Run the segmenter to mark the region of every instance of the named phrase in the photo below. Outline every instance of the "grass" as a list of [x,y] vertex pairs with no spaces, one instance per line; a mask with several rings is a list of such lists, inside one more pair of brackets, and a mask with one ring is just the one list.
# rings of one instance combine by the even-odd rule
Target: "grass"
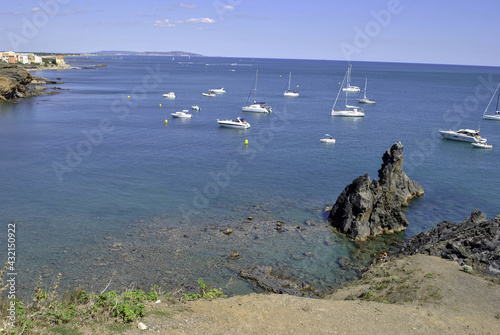
[[[63,274],[59,274],[54,285],[50,290],[43,287],[41,276],[34,291],[34,296],[32,302],[22,301],[18,299],[13,300],[15,307],[15,328],[4,323],[2,334],[14,335],[29,334],[53,334],[74,335],[81,334],[82,327],[95,328],[107,328],[105,333],[121,333],[130,327],[131,322],[146,315],[146,305],[150,306],[148,313],[157,316],[171,318],[171,313],[155,307],[154,302],[163,299],[170,303],[175,301],[174,294],[170,292],[166,293],[162,292],[158,286],[153,286],[148,292],[138,289],[129,290],[119,293],[112,291],[98,294],[89,292],[83,289],[79,289],[66,293],[60,298],[57,291]],[[200,292],[184,294],[182,300],[212,299],[226,297],[220,289],[208,288],[203,279],[199,279]],[[7,309],[11,303],[7,298],[2,296],[0,300],[0,316],[4,321],[9,313]],[[0,292],[8,287],[3,284],[4,270],[0,274]],[[96,329],[96,333],[102,332]]]

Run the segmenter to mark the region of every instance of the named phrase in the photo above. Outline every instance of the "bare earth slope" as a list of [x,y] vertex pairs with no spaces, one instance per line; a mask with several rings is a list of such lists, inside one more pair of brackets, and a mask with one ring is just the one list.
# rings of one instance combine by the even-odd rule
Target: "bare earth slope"
[[[140,321],[149,327],[145,330],[131,329],[125,334],[145,334],[149,333],[172,334],[500,334],[500,285],[476,275],[465,273],[457,263],[431,256],[415,255],[377,264],[359,281],[334,293],[325,299],[302,298],[286,295],[272,295],[256,294],[209,301],[196,301],[174,306],[162,302],[152,307],[155,311]],[[170,313],[171,317],[161,316],[166,312]]]

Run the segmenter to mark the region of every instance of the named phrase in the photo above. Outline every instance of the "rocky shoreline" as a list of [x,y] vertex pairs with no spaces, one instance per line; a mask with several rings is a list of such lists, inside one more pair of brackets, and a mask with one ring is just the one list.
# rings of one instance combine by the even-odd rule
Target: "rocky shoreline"
[[62,84],[62,82],[54,81],[38,76],[32,75],[26,70],[19,66],[5,63],[0,63],[0,102],[15,102],[19,99],[37,96],[44,94],[54,94],[62,88],[58,87],[53,87],[49,88],[44,85],[57,84]]

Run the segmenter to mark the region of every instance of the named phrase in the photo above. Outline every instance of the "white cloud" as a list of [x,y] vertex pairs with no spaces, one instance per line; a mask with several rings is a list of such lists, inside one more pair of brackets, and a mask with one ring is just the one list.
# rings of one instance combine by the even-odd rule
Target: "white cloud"
[[198,24],[198,23],[205,24],[211,24],[216,22],[216,21],[210,18],[204,17],[200,18],[194,18],[188,19],[183,22],[187,23]]
[[174,22],[169,20],[170,19],[166,19],[164,20],[159,20],[155,21],[154,26],[165,27],[174,27],[175,25],[175,23]]
[[185,20],[175,20],[175,21],[167,19],[155,21],[154,26],[163,27],[173,27],[177,25],[178,24],[185,24],[183,23],[192,24],[211,24],[216,23],[216,21],[210,18],[204,17],[200,18],[192,18]]
[[234,10],[235,8],[235,7],[231,5],[228,5],[224,6],[218,6],[217,9],[220,10]]
[[180,7],[192,9],[197,8],[197,5],[192,4],[188,4],[183,3],[179,4]]

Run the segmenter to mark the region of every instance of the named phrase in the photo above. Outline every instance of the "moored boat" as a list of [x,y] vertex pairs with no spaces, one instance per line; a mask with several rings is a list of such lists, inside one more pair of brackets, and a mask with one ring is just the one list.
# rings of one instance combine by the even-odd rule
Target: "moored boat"
[[335,143],[336,140],[329,134],[325,134],[325,136],[319,140],[321,141],[319,142],[325,143],[329,143],[331,144]]
[[184,111],[179,111],[171,114],[173,118],[191,118],[192,116],[192,114],[187,113],[187,110],[182,110]]
[[477,143],[475,142],[470,144],[475,148],[484,149],[492,149],[493,147],[493,145],[489,144],[485,143],[487,142],[483,142]]
[[176,96],[174,92],[170,92],[163,94],[164,99],[165,98],[169,98],[172,99],[176,98]]
[[227,92],[223,89],[225,88],[218,88],[216,89],[211,89],[210,91],[216,94],[220,94],[225,93]]
[[[244,112],[265,113],[271,113],[272,111],[272,107],[266,105],[266,102],[259,102],[255,101],[255,95],[257,90],[257,86],[258,70],[256,70],[256,75],[254,85],[251,91],[250,90],[249,98],[253,90],[254,96],[253,104],[252,104],[242,107],[242,111]],[[248,102],[248,97],[247,100]]]
[[218,124],[222,127],[232,128],[239,129],[245,129],[250,128],[250,124],[243,118],[237,117],[239,118],[237,118],[233,120],[230,119],[226,120],[221,120],[217,119]]
[[449,130],[440,130],[439,132],[442,136],[442,137],[447,139],[466,142],[475,143],[485,143],[486,139],[481,137],[479,134],[479,130],[465,129],[461,129],[457,131]]
[[207,93],[203,92],[202,95],[204,96],[211,97],[215,97],[215,93],[214,93],[211,91],[210,91]]

